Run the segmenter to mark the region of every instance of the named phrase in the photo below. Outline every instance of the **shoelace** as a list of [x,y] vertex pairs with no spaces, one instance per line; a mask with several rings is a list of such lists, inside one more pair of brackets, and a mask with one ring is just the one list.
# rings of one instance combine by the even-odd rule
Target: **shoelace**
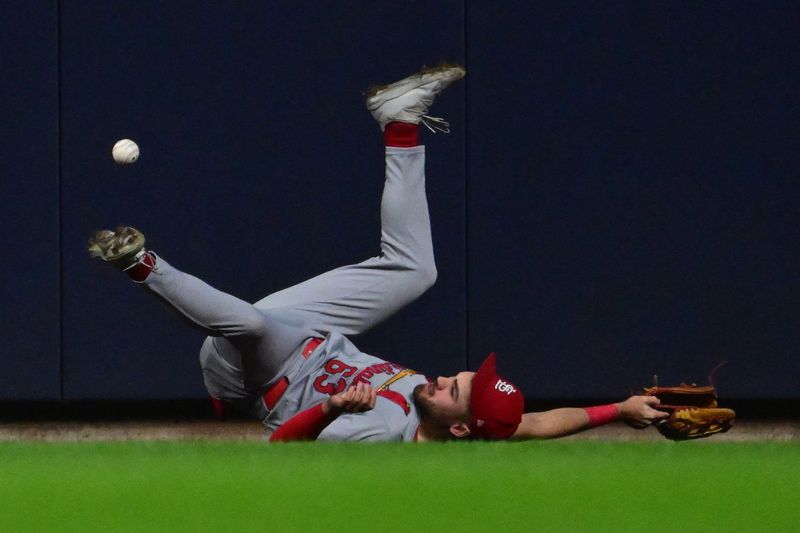
[[127,271],[133,268],[139,264],[143,261],[148,252],[143,247],[132,259],[131,264],[124,268],[122,272]]
[[438,131],[444,133],[450,133],[449,123],[442,118],[438,117],[433,117],[426,115],[422,115],[420,118],[421,123],[425,125],[434,135]]

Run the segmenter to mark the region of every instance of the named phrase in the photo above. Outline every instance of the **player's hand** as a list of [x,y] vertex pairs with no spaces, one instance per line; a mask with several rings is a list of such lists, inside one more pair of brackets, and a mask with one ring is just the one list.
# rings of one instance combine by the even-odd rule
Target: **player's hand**
[[645,427],[660,419],[668,417],[669,413],[655,409],[654,406],[660,403],[658,398],[653,396],[632,396],[617,405],[621,418],[625,420],[635,427]]
[[345,412],[350,413],[358,413],[367,411],[374,408],[377,396],[377,390],[360,381],[356,386],[352,386],[342,392],[331,397],[325,404],[323,408],[326,412],[338,414]]

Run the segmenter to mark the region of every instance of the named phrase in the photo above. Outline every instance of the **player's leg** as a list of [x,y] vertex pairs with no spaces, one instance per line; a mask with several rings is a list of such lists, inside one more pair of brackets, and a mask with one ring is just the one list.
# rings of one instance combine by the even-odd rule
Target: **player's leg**
[[260,311],[251,304],[216,289],[199,279],[172,267],[167,261],[144,248],[145,238],[139,231],[128,227],[121,227],[113,231],[106,230],[98,232],[90,239],[89,252],[122,270],[165,303],[193,327],[213,337],[222,337],[241,353],[241,363],[249,380],[268,382],[279,372],[291,354],[312,332],[290,322],[292,317],[274,316],[268,311]]
[[439,92],[464,75],[461,67],[442,67],[423,71],[391,85],[375,89],[367,100],[368,107],[384,131],[386,143],[386,178],[381,204],[381,254],[358,264],[342,267],[268,296],[255,304],[258,308],[278,311],[287,316],[296,317],[312,329],[323,332],[335,330],[345,334],[359,334],[381,322],[418,297],[434,283],[436,274],[427,202],[425,192],[425,149],[417,143],[419,125],[423,124],[432,130],[449,131],[447,122],[424,115]]
[[387,178],[383,195],[381,213],[382,225],[381,254],[358,264],[341,267],[284,290],[271,294],[255,304],[257,308],[276,311],[301,321],[310,328],[321,332],[338,331],[344,334],[358,334],[382,321],[419,296],[433,283],[436,275],[424,187],[424,148],[416,149],[387,149]]

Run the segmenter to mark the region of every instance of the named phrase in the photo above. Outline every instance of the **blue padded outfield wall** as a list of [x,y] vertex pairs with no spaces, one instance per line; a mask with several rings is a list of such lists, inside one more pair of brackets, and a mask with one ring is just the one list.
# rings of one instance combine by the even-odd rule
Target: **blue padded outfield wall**
[[715,376],[722,395],[744,397],[800,397],[799,242],[800,99],[800,7],[796,4],[724,2],[645,4],[633,2],[554,2],[532,7],[527,2],[467,2],[467,57],[471,70],[467,93],[469,355],[473,363],[490,347],[509,357],[508,374],[525,376],[525,391],[536,396],[617,396],[650,381],[655,372],[665,384],[688,380],[705,383],[709,371],[721,361],[729,361]]
[[[723,396],[743,398],[799,398],[800,365],[798,208],[800,156],[800,8],[791,3],[638,3],[440,1],[394,3],[349,1],[251,2],[65,1],[19,4],[0,18],[4,48],[2,94],[3,289],[0,399],[163,399],[204,397],[197,355],[202,338],[145,292],[105,265],[90,261],[83,247],[92,230],[124,223],[144,230],[150,246],[173,264],[250,302],[321,272],[377,254],[383,166],[381,133],[363,106],[363,90],[444,60],[466,63],[468,78],[447,91],[431,112],[453,123],[452,135],[426,135],[428,191],[439,276],[436,286],[393,319],[354,341],[364,350],[433,375],[475,368],[489,351],[497,351],[502,369],[532,398],[619,398],[652,380],[704,382],[713,366],[728,361],[715,377]],[[117,167],[109,154],[114,141],[127,137],[138,141],[143,153],[136,165]]]
[[2,252],[0,267],[2,303],[0,321],[0,335],[4,341],[0,352],[0,398],[60,399],[61,352],[60,347],[60,236],[58,98],[58,22],[55,2],[29,2],[18,0],[4,3],[0,17],[0,116],[2,120],[0,127],[0,233]]

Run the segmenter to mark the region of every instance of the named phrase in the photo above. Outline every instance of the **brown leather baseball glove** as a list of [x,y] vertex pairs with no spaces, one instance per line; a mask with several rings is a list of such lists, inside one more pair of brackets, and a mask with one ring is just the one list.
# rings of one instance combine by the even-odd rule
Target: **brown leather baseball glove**
[[668,412],[670,416],[658,422],[655,427],[667,438],[674,440],[684,440],[708,437],[714,434],[726,432],[731,428],[736,413],[731,409],[718,407],[716,391],[714,385],[704,386],[688,385],[683,382],[680,386],[672,387],[660,387],[656,386],[644,389],[644,394],[658,397],[660,403],[653,408]]

